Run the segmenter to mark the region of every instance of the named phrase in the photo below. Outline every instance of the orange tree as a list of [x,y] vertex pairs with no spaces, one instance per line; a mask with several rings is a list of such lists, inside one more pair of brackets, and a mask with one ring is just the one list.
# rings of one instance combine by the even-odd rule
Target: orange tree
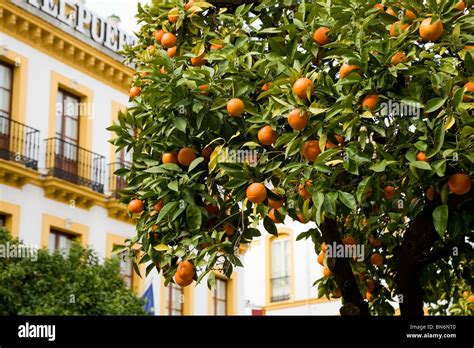
[[[184,286],[207,277],[210,288],[214,282],[214,268],[229,276],[235,266],[242,266],[235,249],[260,235],[259,221],[270,234],[278,234],[275,224],[285,217],[315,224],[297,238],[311,238],[325,268],[323,279],[316,280],[320,296],[342,296],[341,314],[394,314],[390,301],[399,301],[402,315],[422,315],[425,303],[432,313],[472,314],[470,299],[472,246],[468,239],[473,227],[474,208],[472,191],[474,121],[472,114],[474,95],[474,17],[468,3],[459,0],[385,2],[346,0],[304,2],[291,0],[233,1],[219,0],[208,2],[158,1],[139,10],[138,18],[142,24],[137,45],[126,50],[126,59],[137,67],[130,95],[133,104],[109,130],[115,132],[114,144],[133,153],[133,166],[115,173],[126,177],[128,186],[121,194],[137,220],[137,235],[126,243],[132,251],[141,248],[143,257],[135,262],[148,263],[147,273],[156,267],[166,279]],[[325,257],[325,247],[331,243],[364,245],[364,260]]]

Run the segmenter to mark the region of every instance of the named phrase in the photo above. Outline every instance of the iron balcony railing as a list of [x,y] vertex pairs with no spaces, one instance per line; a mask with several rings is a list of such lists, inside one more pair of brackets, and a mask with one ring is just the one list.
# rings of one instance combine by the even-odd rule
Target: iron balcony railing
[[104,193],[105,157],[101,155],[82,148],[77,145],[58,138],[49,138],[45,140],[46,142],[46,167],[49,175],[89,188],[100,193]]
[[39,145],[39,130],[25,125],[9,118],[10,117],[0,116],[0,158],[22,164],[29,168],[36,170],[38,169]]
[[121,198],[118,192],[126,187],[126,178],[123,176],[119,176],[114,174],[117,170],[125,168],[130,168],[132,164],[126,161],[121,162],[108,163],[109,169],[109,190],[114,198]]

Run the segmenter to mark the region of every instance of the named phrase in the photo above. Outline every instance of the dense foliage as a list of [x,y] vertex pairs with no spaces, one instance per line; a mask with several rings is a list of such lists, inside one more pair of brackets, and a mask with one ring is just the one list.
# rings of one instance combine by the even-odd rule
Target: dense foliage
[[[115,132],[114,144],[133,153],[133,166],[116,172],[126,177],[128,186],[122,193],[124,204],[137,199],[144,205],[132,210],[137,218],[137,235],[127,243],[130,248],[140,246],[145,256],[136,262],[149,263],[147,273],[156,267],[170,282],[181,260],[191,260],[197,268],[196,281],[208,275],[209,287],[214,283],[212,268],[230,275],[234,266],[241,265],[235,250],[259,235],[258,224],[261,220],[268,233],[277,234],[276,222],[284,217],[318,225],[298,237],[313,239],[316,253],[320,253],[323,240],[320,225],[328,219],[334,220],[342,236],[366,247],[363,262],[350,260],[361,293],[367,297],[372,313],[394,314],[390,301],[397,301],[397,252],[407,231],[420,213],[428,206],[437,234],[432,249],[453,243],[455,251],[427,265],[422,273],[423,299],[433,312],[444,313],[452,306],[454,314],[467,314],[469,310],[466,295],[472,285],[472,247],[463,247],[472,234],[474,212],[472,190],[465,192],[474,172],[474,128],[472,86],[474,71],[474,17],[472,8],[460,9],[459,0],[385,1],[377,7],[375,1],[341,0],[318,1],[266,0],[238,6],[226,1],[184,3],[180,0],[154,1],[152,6],[139,7],[139,43],[126,51],[127,59],[138,67],[131,94],[134,103],[109,130]],[[267,198],[260,205],[250,202],[247,189],[251,183],[264,183],[268,199],[284,201],[283,207],[272,211]],[[331,296],[337,289],[327,258],[322,263],[329,268],[325,278],[318,280],[319,296]],[[258,150],[258,158],[225,159],[223,155],[231,151]],[[307,125],[302,117],[288,121],[295,107],[308,114]],[[447,183],[455,173],[460,173],[461,189]],[[435,28],[426,35],[420,27],[425,18]],[[231,98],[237,98],[244,102],[244,111],[239,117],[241,104]],[[367,278],[376,283],[375,289],[368,289]]]

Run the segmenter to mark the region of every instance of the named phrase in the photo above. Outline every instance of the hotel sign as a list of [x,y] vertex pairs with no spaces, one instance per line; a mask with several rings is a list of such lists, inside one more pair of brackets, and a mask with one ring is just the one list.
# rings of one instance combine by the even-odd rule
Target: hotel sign
[[125,44],[132,45],[135,43],[136,39],[134,35],[129,35],[114,22],[100,17],[86,8],[83,2],[78,2],[70,0],[24,0],[30,5],[42,12],[50,16],[78,32],[88,37],[97,43],[115,52],[122,50]]

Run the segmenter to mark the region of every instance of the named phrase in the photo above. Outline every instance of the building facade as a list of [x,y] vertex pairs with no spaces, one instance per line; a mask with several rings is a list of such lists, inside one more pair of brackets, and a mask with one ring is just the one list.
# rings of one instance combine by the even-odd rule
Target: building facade
[[[106,130],[117,118],[120,110],[125,108],[129,101],[128,94],[134,70],[122,63],[118,50],[126,43],[132,43],[134,39],[125,33],[116,22],[103,19],[88,10],[83,1],[61,0],[1,0],[0,5],[0,226],[5,226],[26,244],[56,250],[67,250],[73,239],[78,239],[85,245],[89,245],[103,258],[112,256],[112,248],[135,234],[135,228],[124,206],[118,203],[116,191],[124,186],[123,180],[111,174],[117,169],[127,165],[127,154],[117,152],[108,141],[113,135]],[[212,293],[207,289],[205,281],[196,287],[192,285],[184,289],[173,286],[165,288],[162,279],[155,271],[142,279],[132,272],[131,263],[124,259],[121,265],[123,280],[139,296],[152,287],[155,313],[165,315],[184,315],[245,314],[243,269],[237,269],[230,279],[218,278],[218,289]]]

